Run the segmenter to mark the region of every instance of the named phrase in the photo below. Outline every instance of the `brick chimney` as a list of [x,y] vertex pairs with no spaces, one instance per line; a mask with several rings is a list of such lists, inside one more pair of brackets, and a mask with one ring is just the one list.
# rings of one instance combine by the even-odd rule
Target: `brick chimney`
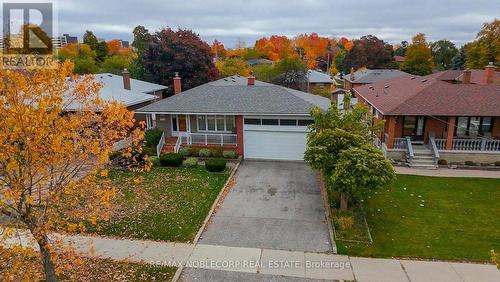
[[351,81],[355,80],[354,68],[352,67],[351,66],[350,73],[350,79]]
[[462,83],[465,84],[470,84],[471,80],[471,70],[467,69],[463,71]]
[[495,72],[496,67],[493,64],[493,62],[490,62],[485,68],[484,75],[484,79],[486,84],[491,84],[494,82]]
[[124,69],[122,73],[123,81],[123,85],[124,89],[130,90],[131,88],[131,80],[129,71],[126,69]]
[[248,78],[248,86],[256,85],[255,84],[255,79],[256,79],[252,72],[251,72],[249,77]]
[[181,76],[180,78],[178,72],[175,72],[175,77],[173,78],[174,86],[174,93],[175,95],[180,93],[182,91],[181,82]]

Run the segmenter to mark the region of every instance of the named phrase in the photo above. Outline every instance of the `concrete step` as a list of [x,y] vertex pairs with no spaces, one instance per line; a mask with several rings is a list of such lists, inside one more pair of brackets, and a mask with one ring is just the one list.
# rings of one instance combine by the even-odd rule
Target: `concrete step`
[[431,159],[430,161],[428,160],[417,160],[413,159],[411,162],[411,164],[415,164],[430,165],[434,165],[434,163]]
[[433,160],[433,156],[431,155],[414,155],[414,159],[413,157],[414,161],[416,159],[429,160]]
[[425,169],[437,169],[437,167],[433,165],[429,165],[415,164],[411,164],[408,166],[412,168]]

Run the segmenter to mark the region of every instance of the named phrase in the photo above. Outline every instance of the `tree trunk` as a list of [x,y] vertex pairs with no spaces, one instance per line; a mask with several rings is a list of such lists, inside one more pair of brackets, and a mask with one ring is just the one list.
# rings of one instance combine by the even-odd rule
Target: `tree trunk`
[[51,257],[50,248],[48,238],[46,234],[42,234],[38,233],[38,235],[35,231],[33,234],[40,248],[42,262],[44,269],[46,280],[47,281],[51,282],[55,282],[57,281],[57,277],[55,273],[55,267]]
[[343,211],[347,211],[348,207],[348,195],[346,193],[342,192],[341,191],[340,198],[340,210]]

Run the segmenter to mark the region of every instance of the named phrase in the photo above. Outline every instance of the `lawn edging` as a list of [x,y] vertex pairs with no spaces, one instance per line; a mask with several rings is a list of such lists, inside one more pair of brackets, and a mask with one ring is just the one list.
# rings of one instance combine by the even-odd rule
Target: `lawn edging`
[[331,247],[334,254],[337,254],[337,249],[336,244],[334,238],[334,232],[332,224],[332,220],[330,212],[330,206],[328,202],[328,197],[325,184],[324,176],[322,172],[321,171],[319,177],[320,187],[320,191],[324,209],[325,209],[325,215],[327,223],[328,228]]
[[[222,196],[225,191],[229,189],[229,184],[233,178],[241,162],[241,159],[238,159],[238,161],[234,167],[232,168],[227,180],[218,195],[211,207],[211,208],[198,232],[193,240],[193,244],[196,246],[202,234],[206,228],[216,208],[221,200]],[[171,281],[174,282],[178,281],[182,273],[184,267],[184,263],[178,267]]]

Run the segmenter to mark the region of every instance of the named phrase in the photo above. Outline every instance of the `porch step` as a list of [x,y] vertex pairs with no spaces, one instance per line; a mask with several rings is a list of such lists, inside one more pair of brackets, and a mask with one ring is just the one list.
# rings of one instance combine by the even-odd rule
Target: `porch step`
[[433,165],[423,164],[412,164],[408,166],[412,168],[423,169],[437,169],[437,167],[432,164]]

